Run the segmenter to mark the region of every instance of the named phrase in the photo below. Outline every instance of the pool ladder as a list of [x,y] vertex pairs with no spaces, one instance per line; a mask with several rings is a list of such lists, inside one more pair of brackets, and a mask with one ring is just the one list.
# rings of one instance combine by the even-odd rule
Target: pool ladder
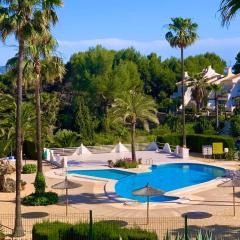
[[153,159],[151,158],[145,160],[145,165],[153,165]]

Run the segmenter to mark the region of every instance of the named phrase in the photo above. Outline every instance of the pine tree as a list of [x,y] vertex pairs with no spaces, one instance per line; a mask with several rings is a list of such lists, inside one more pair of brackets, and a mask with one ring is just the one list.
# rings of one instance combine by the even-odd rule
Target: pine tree
[[86,103],[83,96],[76,96],[74,102],[75,126],[75,130],[80,134],[82,142],[86,144],[91,144],[93,143],[95,124],[96,126],[94,118],[91,116],[89,108]]
[[233,71],[235,75],[236,74],[240,73],[240,52],[239,52],[236,57],[236,59],[235,57],[236,62],[233,67]]

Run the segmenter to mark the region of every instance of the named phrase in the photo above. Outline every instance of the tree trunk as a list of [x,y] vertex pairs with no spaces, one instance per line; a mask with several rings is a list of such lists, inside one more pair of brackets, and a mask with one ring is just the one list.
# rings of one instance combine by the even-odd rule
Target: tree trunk
[[136,158],[135,143],[135,134],[136,122],[133,122],[131,126],[131,145],[132,157],[132,161],[135,162],[136,162]]
[[182,131],[183,143],[183,147],[186,147],[186,139],[185,122],[185,101],[184,82],[185,78],[184,73],[184,60],[183,51],[183,47],[181,47],[181,68],[182,84]]
[[42,173],[42,143],[41,124],[41,105],[40,86],[40,64],[38,60],[37,60],[35,64],[35,70],[37,75],[35,85],[35,95],[36,113],[36,138],[37,156],[37,172],[40,173],[38,172]]
[[215,93],[215,107],[216,121],[216,129],[220,128],[219,127],[219,119],[218,114],[219,116],[218,109],[218,99],[216,91]]
[[21,117],[22,95],[22,85],[23,75],[24,47],[24,41],[20,36],[19,43],[19,53],[17,71],[18,71],[17,82],[17,90],[16,103],[17,107],[16,112],[16,189],[15,210],[15,224],[13,234],[14,237],[20,237],[24,236],[24,231],[22,223],[21,212],[21,177],[22,145],[22,140]]

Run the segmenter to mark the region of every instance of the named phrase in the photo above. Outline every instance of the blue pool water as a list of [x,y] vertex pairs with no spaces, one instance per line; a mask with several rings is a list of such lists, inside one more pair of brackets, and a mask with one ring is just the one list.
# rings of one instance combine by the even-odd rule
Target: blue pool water
[[[142,202],[146,202],[146,197],[141,197],[132,195],[132,191],[142,187],[149,183],[151,187],[157,188],[163,190],[167,192],[194,185],[206,182],[214,179],[218,177],[223,176],[225,171],[224,169],[212,166],[200,164],[188,164],[181,163],[177,164],[168,164],[156,166],[151,167],[151,172],[145,173],[136,174],[117,170],[83,170],[69,171],[70,174],[75,174],[92,176],[113,179],[118,180],[115,186],[115,190],[118,195],[125,198],[136,200]],[[176,198],[164,196],[155,196],[150,198],[150,202],[159,202],[175,200]]]

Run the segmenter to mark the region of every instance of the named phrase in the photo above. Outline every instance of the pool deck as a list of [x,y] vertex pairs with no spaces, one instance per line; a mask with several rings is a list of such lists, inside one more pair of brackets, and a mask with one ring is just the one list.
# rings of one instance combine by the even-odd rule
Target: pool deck
[[[150,204],[150,215],[153,217],[165,216],[170,217],[182,216],[185,212],[204,212],[209,213],[211,217],[204,219],[194,220],[194,224],[201,226],[220,225],[239,226],[240,214],[240,192],[238,188],[236,190],[236,216],[233,218],[232,209],[232,189],[217,187],[220,180],[215,180],[199,186],[178,190],[183,202],[161,203],[154,203]],[[81,182],[82,186],[77,189],[69,190],[70,200],[69,213],[78,213],[87,212],[92,209],[94,214],[109,217],[144,217],[146,214],[146,205],[129,201],[129,205],[125,200],[120,199],[116,196],[110,196],[114,194],[113,188],[114,186],[114,181],[93,179],[94,178],[70,176],[75,181]],[[202,163],[234,170],[240,169],[238,162],[224,161],[216,161],[193,157],[188,160],[179,159],[167,154],[151,152],[138,152],[137,156],[142,158],[144,163],[145,159],[153,158],[153,164],[180,163]],[[112,154],[97,154],[86,157],[77,167],[76,162],[69,169],[99,169],[106,168],[106,161],[112,157]],[[47,190],[52,191],[51,186],[64,178],[63,170],[45,163],[44,168],[47,184]],[[0,193],[0,214],[14,214],[14,203],[15,193]],[[64,214],[65,209],[62,203],[56,205],[43,207],[30,207],[22,206],[23,213],[34,212],[45,212],[49,214]],[[28,175],[22,175],[23,180],[28,183],[26,188],[22,193],[23,197],[34,191],[33,185],[35,174]],[[132,169],[133,172],[143,172],[148,171],[149,165],[142,165],[137,169]],[[53,190],[63,197],[65,192],[61,190]],[[124,157],[130,156],[130,154],[124,154]],[[118,157],[115,153],[114,157]]]

